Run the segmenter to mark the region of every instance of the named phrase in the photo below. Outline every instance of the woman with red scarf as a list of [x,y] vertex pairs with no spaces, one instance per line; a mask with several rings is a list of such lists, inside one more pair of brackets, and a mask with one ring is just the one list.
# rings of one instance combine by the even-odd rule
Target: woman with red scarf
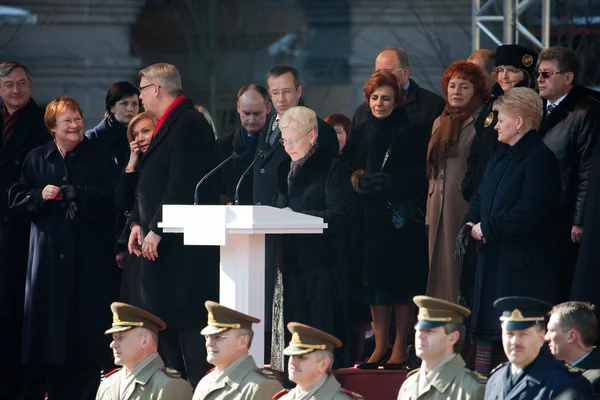
[[444,110],[434,123],[427,153],[427,176],[429,180],[426,221],[428,227],[429,257],[429,272],[427,295],[457,303],[461,270],[461,262],[454,262],[455,238],[462,225],[462,220],[468,209],[469,204],[462,197],[461,184],[466,172],[469,150],[475,134],[474,123],[489,96],[482,71],[477,65],[464,61],[456,61],[449,66],[442,77],[441,88],[446,96],[447,102]]

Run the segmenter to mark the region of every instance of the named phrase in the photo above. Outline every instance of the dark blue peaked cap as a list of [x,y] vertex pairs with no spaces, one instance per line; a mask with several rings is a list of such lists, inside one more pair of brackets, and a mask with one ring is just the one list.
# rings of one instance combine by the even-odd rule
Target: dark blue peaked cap
[[511,296],[513,297],[505,297],[497,299],[494,303],[494,307],[502,312],[501,320],[503,328],[507,330],[524,330],[538,323],[544,323],[547,315],[552,308],[551,304],[538,299],[527,297]]

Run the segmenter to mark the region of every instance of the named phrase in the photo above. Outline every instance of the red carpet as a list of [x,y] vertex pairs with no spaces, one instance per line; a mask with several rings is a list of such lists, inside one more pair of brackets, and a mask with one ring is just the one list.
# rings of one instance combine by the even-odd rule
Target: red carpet
[[389,371],[381,369],[375,370],[363,370],[355,368],[344,368],[333,371],[336,378],[345,389],[361,394],[367,400],[397,400],[399,390],[406,377],[408,371],[404,370],[396,371]]

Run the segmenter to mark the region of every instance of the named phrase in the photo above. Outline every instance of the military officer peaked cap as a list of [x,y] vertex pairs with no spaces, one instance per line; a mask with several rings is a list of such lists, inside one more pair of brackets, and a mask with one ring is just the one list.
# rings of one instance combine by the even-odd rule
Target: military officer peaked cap
[[450,323],[464,323],[464,319],[470,315],[470,310],[457,304],[444,300],[427,296],[414,296],[413,301],[419,309],[418,321],[414,328],[419,330],[432,329]]
[[544,323],[548,313],[552,308],[551,304],[536,298],[512,296],[513,297],[505,297],[497,299],[494,303],[494,307],[502,312],[500,319],[503,328],[507,330],[524,330],[538,323]]
[[289,344],[289,346],[284,349],[284,354],[289,356],[296,355],[302,355],[310,353],[314,351],[323,350],[333,352],[333,349],[342,346],[342,342],[337,338],[329,334],[312,327],[300,323],[290,322],[287,326],[288,330],[292,333],[292,338]]
[[260,319],[253,317],[231,309],[212,301],[206,301],[205,306],[208,312],[208,324],[201,332],[202,335],[212,335],[224,332],[229,329],[251,329],[253,323],[259,323]]
[[156,332],[166,329],[166,323],[156,316],[146,311],[131,305],[119,302],[115,302],[111,304],[111,308],[113,315],[113,320],[112,327],[104,333],[108,335],[113,333],[122,332],[139,327],[142,327],[150,330]]

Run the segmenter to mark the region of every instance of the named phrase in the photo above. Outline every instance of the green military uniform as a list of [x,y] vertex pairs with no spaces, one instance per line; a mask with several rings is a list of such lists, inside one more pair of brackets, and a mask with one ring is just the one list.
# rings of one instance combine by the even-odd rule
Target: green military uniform
[[[342,345],[341,341],[335,337],[324,332],[306,325],[294,322],[290,322],[287,326],[288,330],[293,334],[289,346],[284,349],[284,354],[290,356],[298,356],[308,354],[315,351],[325,351],[332,353],[334,349]],[[273,400],[279,399],[292,400],[350,400],[348,399],[363,400],[362,396],[356,393],[343,389],[338,381],[332,375],[325,375],[322,379],[306,391],[302,391],[298,386],[290,391],[282,390],[273,397]]]
[[[274,394],[281,390],[282,386],[277,376],[272,370],[263,368],[259,369],[251,356],[245,353],[221,372],[215,369],[209,372],[199,383],[194,393],[193,400],[271,400]],[[253,324],[261,321],[258,319],[228,308],[208,300],[205,304],[208,311],[208,326],[201,331],[202,335],[215,335],[231,329],[251,329]]]
[[[484,398],[485,388],[485,378],[466,368],[466,364],[459,354],[452,354],[440,361],[432,370],[427,372],[423,369],[417,369],[409,373],[398,394],[398,400],[434,399],[455,400],[478,400]],[[420,330],[431,329],[442,326],[448,323],[464,323],[464,318],[471,314],[469,310],[451,302],[426,296],[416,296],[413,300],[419,308],[418,322],[414,329]]]
[[[158,353],[152,353],[130,371],[126,368],[115,370],[106,375],[97,392],[96,400],[192,400],[192,387],[186,380],[182,379],[179,373],[175,370],[167,368]],[[112,327],[104,333],[109,334],[127,331],[132,329],[143,328],[156,332],[166,329],[166,325],[161,319],[139,308],[123,303],[112,303],[113,320]]]

